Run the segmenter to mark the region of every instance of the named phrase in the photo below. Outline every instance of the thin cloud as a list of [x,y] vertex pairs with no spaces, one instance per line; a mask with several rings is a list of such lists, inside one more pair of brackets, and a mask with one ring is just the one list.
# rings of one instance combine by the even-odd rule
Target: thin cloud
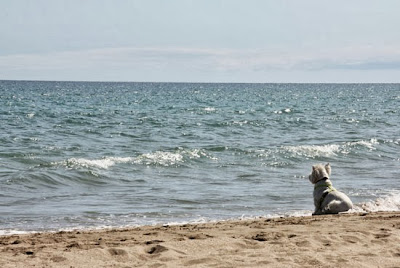
[[400,70],[400,58],[396,61],[394,61],[389,59],[386,61],[378,61],[380,60],[373,61],[357,62],[353,62],[339,63],[325,64],[324,69],[332,69],[336,70],[340,69],[349,70]]
[[36,54],[24,54],[0,56],[0,74],[1,78],[6,78],[5,74],[16,72],[48,71],[55,72],[68,72],[68,70],[77,70],[89,73],[98,73],[101,80],[101,70],[131,70],[152,71],[173,70],[185,72],[219,72],[226,73],[251,72],[255,73],[273,71],[310,71],[340,69],[363,70],[400,70],[400,49],[395,47],[377,48],[365,46],[367,47],[351,47],[333,50],[328,49],[316,51],[273,49],[249,49],[245,50],[233,49],[189,48],[174,47],[160,48],[154,47],[146,48],[130,47],[97,49]]

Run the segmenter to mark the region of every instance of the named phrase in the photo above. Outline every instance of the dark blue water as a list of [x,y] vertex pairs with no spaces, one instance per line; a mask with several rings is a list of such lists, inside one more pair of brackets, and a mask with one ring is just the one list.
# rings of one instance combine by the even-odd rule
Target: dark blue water
[[0,81],[0,232],[49,230],[227,219],[239,217],[310,214],[313,209],[312,186],[306,178],[313,164],[331,162],[333,185],[349,195],[359,210],[400,210],[400,130],[400,84],[211,84],[45,82]]

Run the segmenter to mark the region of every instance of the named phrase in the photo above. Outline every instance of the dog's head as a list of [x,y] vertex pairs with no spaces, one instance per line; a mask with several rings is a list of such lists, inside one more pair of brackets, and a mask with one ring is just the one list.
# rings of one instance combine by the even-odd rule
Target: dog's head
[[309,176],[309,179],[312,184],[314,184],[321,180],[325,179],[329,179],[329,178],[331,174],[331,168],[329,163],[325,164],[327,165],[319,164],[312,166],[312,172]]

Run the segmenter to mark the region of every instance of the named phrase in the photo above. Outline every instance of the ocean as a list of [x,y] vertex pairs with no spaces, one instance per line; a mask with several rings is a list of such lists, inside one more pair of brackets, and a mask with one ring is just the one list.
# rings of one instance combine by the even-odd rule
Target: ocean
[[312,193],[313,185],[307,180],[313,164],[330,162],[332,169],[331,179],[335,187],[349,196],[355,205],[354,211],[400,211],[400,84],[249,84],[65,82],[0,81],[0,234],[111,227],[200,222],[257,217],[276,217],[310,215],[314,209]]

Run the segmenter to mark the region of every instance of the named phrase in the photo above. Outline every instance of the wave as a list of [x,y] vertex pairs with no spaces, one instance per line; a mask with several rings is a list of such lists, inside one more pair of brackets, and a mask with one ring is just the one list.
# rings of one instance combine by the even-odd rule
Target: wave
[[290,113],[293,111],[289,108],[285,108],[287,109],[277,110],[276,110],[272,113],[276,114],[289,113]]
[[368,140],[364,140],[351,142],[347,142],[339,144],[315,145],[286,146],[280,147],[283,151],[290,154],[294,157],[299,156],[311,158],[320,157],[331,157],[340,154],[346,155],[357,149],[361,148],[365,148],[369,150],[376,150],[376,145],[380,144],[377,139],[373,139]]
[[330,145],[312,145],[290,146],[286,146],[282,147],[283,151],[284,151],[293,155],[291,156],[302,156],[314,158],[315,157],[324,156],[328,157],[331,156],[335,156],[341,150],[341,146],[336,144],[332,144]]
[[285,146],[269,149],[259,149],[247,151],[247,152],[259,158],[267,160],[264,164],[272,166],[285,166],[292,160],[298,160],[303,161],[304,159],[329,158],[341,156],[344,157],[351,154],[358,154],[363,151],[367,153],[376,150],[381,143],[391,142],[389,141],[379,141],[376,139],[371,139],[369,140],[364,140],[348,142],[317,145],[303,145]]
[[358,212],[378,212],[383,211],[387,212],[392,211],[400,211],[400,191],[394,191],[383,197],[380,197],[375,200],[370,201],[361,203],[354,206],[353,211]]
[[183,163],[193,159],[206,158],[214,160],[218,159],[200,149],[186,149],[180,148],[174,152],[162,151],[157,151],[149,153],[145,153],[140,155],[136,157],[104,157],[100,159],[72,158],[59,162],[54,162],[50,164],[55,165],[61,165],[70,168],[79,168],[77,167],[89,168],[108,169],[113,166],[117,164],[122,164],[126,163],[142,165],[149,165],[166,166],[164,167],[179,165]]
[[21,235],[25,234],[36,233],[40,231],[28,231],[18,230],[8,229],[6,230],[0,230],[0,236],[17,235]]
[[[120,157],[106,156],[99,158],[71,158],[57,162],[51,162],[49,166],[63,166],[74,169],[81,168],[92,169],[108,169],[116,165],[121,164],[143,165],[150,166],[165,166],[163,167],[188,165],[192,164],[199,160],[212,161],[217,161],[231,154],[242,156],[241,163],[245,164],[257,158],[261,159],[263,165],[278,167],[282,167],[288,165],[292,161],[321,158],[344,157],[348,155],[354,155],[362,153],[368,153],[380,149],[379,145],[385,145],[391,147],[397,147],[399,144],[399,140],[380,140],[373,138],[368,140],[361,140],[348,142],[316,145],[306,145],[284,146],[268,149],[251,149],[231,148],[224,146],[207,146],[201,149],[194,149],[178,147],[174,150],[161,151],[161,150],[145,153],[135,156],[127,156]],[[219,158],[215,157],[219,154]]]
[[135,159],[133,162],[136,164],[142,164],[149,165],[156,164],[154,165],[168,166],[175,165],[179,163],[183,162],[183,155],[179,153],[165,152],[161,151],[157,151],[153,153],[151,153],[143,154]]
[[[107,169],[117,163],[124,163],[131,162],[133,158],[129,157],[106,157],[102,159],[93,160],[82,158],[71,158],[61,163],[62,164],[66,166],[71,168],[79,166],[79,167],[83,167],[88,168],[92,167],[104,169]],[[54,163],[57,164],[59,163]]]
[[376,147],[373,145],[378,145],[381,143],[376,139],[375,138],[368,140],[364,140],[352,142],[349,142],[345,143],[345,146],[349,147],[362,146],[368,148],[370,150],[376,150]]
[[216,110],[216,108],[212,107],[208,107],[204,108],[204,111],[209,112],[215,112]]

